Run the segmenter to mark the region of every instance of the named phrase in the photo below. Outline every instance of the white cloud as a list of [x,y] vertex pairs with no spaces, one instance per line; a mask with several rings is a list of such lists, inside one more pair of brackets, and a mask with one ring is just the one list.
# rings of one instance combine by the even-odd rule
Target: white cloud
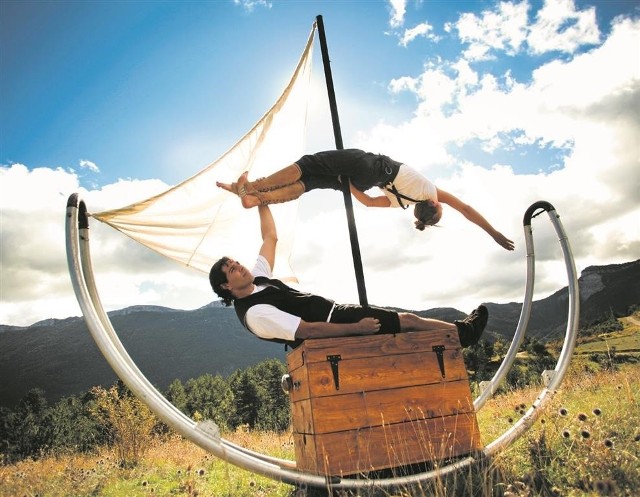
[[512,55],[518,52],[527,35],[527,12],[529,8],[529,3],[525,0],[519,3],[507,2],[500,2],[495,10],[491,11],[487,10],[482,12],[480,16],[472,13],[463,13],[455,25],[462,43],[470,44],[463,56],[470,60],[483,60],[494,57],[490,51],[500,51]]
[[[516,252],[508,253],[456,212],[446,208],[440,227],[420,232],[414,229],[410,210],[355,208],[369,303],[416,309],[447,306],[469,311],[481,301],[505,302],[522,300],[526,264],[521,216],[530,204],[543,198],[555,206],[566,229],[579,271],[590,265],[637,260],[640,248],[640,144],[640,120],[636,111],[640,97],[639,51],[640,21],[618,19],[602,45],[569,61],[552,61],[535,70],[530,81],[521,83],[512,76],[476,72],[466,59],[428,64],[418,76],[397,78],[390,83],[390,90],[410,92],[417,100],[413,117],[396,125],[379,122],[345,139],[351,145],[387,154],[419,168],[440,187],[475,207],[499,230],[516,241]],[[33,169],[16,164],[0,168],[1,262],[0,323],[28,325],[40,319],[80,315],[66,268],[63,212],[69,193],[79,191],[92,212],[126,204],[159,192],[167,186],[159,180],[121,181],[93,190],[82,189],[76,173],[54,168]],[[92,220],[92,251],[98,286],[108,310],[136,304],[154,304],[193,309],[213,299],[206,276],[166,260],[99,223]],[[321,191],[303,196],[292,263],[302,288],[346,302],[358,301],[345,218],[339,192]],[[567,153],[559,168],[534,174],[518,174],[507,164],[496,164],[490,169],[462,160],[449,149],[452,144],[462,144],[480,139],[486,147],[564,147]],[[534,219],[537,299],[567,285],[557,238],[545,216]],[[320,208],[305,209],[312,203]]]
[[[88,209],[92,212],[123,205],[150,196],[168,187],[160,181],[120,181],[98,190],[88,191],[81,187],[76,174],[59,168],[37,168],[30,171],[22,164],[0,167],[0,205],[1,219],[0,256],[1,264],[0,295],[0,324],[28,325],[43,319],[76,316],[81,313],[73,292],[66,262],[64,214],[68,196],[77,191],[87,203]],[[194,271],[181,270],[179,266],[142,247],[115,231],[94,220],[91,222],[92,254],[99,288],[108,311],[138,304],[156,304],[179,308],[193,308],[214,300],[205,277]]]
[[[467,302],[458,308],[469,308],[474,300],[506,301],[520,299],[523,250],[520,221],[528,205],[543,198],[555,205],[568,233],[579,270],[594,264],[607,264],[638,259],[640,240],[640,215],[640,143],[640,120],[637,111],[640,95],[639,49],[640,22],[622,18],[613,25],[609,38],[600,46],[567,62],[553,61],[535,70],[530,83],[519,83],[508,73],[503,79],[487,73],[478,75],[465,64],[431,64],[416,78],[405,77],[392,81],[391,91],[411,91],[419,101],[414,118],[397,126],[382,123],[358,135],[358,147],[389,151],[389,155],[401,157],[433,178],[438,186],[457,195],[483,213],[499,230],[514,238],[519,246],[515,254],[502,253],[485,235],[449,209],[441,222],[443,228],[405,239],[396,228],[383,224],[378,216],[370,221],[370,229],[397,241],[393,255],[393,273],[399,284],[391,291],[395,306],[406,302],[416,306],[416,292],[422,292],[430,305],[452,305],[456,302]],[[479,138],[487,149],[516,148],[521,144],[544,148],[552,145],[567,150],[559,168],[540,168],[549,172],[523,175],[501,165],[490,170],[471,164],[458,164],[446,148],[452,143],[462,144]],[[538,296],[545,296],[567,284],[556,234],[544,218],[534,221],[538,279],[536,285]],[[377,250],[381,237],[362,241],[363,253]],[[436,290],[415,283],[417,274],[428,276],[428,281],[438,281]],[[455,110],[445,113],[453,102]]]
[[531,27],[526,41],[533,53],[543,53],[553,51],[572,53],[582,45],[596,44],[600,43],[600,33],[596,21],[595,7],[590,7],[581,11],[576,11],[574,0],[545,0],[543,8],[537,12],[536,21]]
[[87,169],[91,171],[92,172],[98,173],[100,172],[99,168],[94,162],[82,159],[81,159],[79,163],[80,168],[83,169]]
[[238,5],[244,8],[247,12],[251,12],[257,7],[264,7],[270,9],[272,6],[272,2],[265,0],[233,0],[235,5]]
[[432,34],[433,28],[429,23],[424,22],[424,23],[419,24],[413,28],[405,30],[403,34],[400,39],[400,45],[406,47],[407,45],[418,37],[422,37],[429,38],[434,40],[437,38]]
[[417,111],[417,115],[428,115],[432,113],[438,114],[445,105],[452,103],[470,87],[475,86],[478,82],[478,74],[472,70],[467,61],[461,60],[453,64],[446,62],[431,62],[426,65],[423,73],[416,78],[405,76],[391,80],[388,88],[391,93],[399,93],[403,91],[410,91],[416,95],[420,103]]
[[397,28],[401,27],[404,23],[404,17],[406,13],[406,0],[389,0],[390,10],[391,17],[390,18],[389,23],[392,28]]
[[450,32],[455,25],[461,42],[469,44],[462,57],[472,61],[494,59],[497,54],[504,53],[512,56],[518,54],[527,46],[534,55],[555,51],[571,53],[584,46],[597,44],[601,41],[594,6],[580,11],[576,10],[574,0],[545,0],[544,5],[536,14],[534,24],[529,24],[528,13],[530,6],[528,0],[523,0],[519,3],[511,2],[501,2],[491,10],[485,10],[479,15],[472,13],[463,13],[454,25],[448,24],[445,29]]

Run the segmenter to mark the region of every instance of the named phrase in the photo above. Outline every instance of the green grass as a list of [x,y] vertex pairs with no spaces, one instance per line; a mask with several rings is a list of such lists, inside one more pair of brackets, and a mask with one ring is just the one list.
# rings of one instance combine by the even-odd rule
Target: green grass
[[[123,497],[178,496],[223,496],[253,497],[259,495],[273,497],[288,496],[291,492],[291,487],[240,469],[210,455],[203,450],[177,436],[172,436],[162,440],[158,440],[136,467],[128,469],[120,468],[115,462],[112,452],[107,449],[98,454],[90,456],[72,455],[45,458],[37,461],[23,461],[14,465],[0,467],[0,496],[78,497],[83,496]],[[293,448],[289,436],[270,433],[247,433],[241,431],[226,437],[237,443],[280,457],[293,458]]]
[[[577,362],[563,384],[561,391],[557,393],[533,427],[509,449],[497,457],[494,462],[499,467],[503,481],[513,485],[520,481],[529,492],[515,495],[556,495],[560,496],[619,495],[636,496],[640,490],[640,366],[629,365],[617,371],[586,372],[583,362]],[[493,439],[520,417],[519,411],[529,406],[538,393],[536,388],[511,392],[495,399],[477,414],[486,439]]]
[[603,353],[610,353],[611,350],[615,349],[616,353],[640,353],[640,326],[636,323],[640,323],[640,317],[631,316],[620,319],[624,326],[623,330],[615,332],[605,333],[589,338],[589,342],[579,343],[576,347],[575,353],[580,354]]
[[[638,327],[633,320],[625,324],[625,329],[579,347],[584,353],[573,358],[571,368],[561,387],[532,428],[515,443],[483,467],[463,471],[455,476],[408,489],[378,493],[384,496],[418,497],[459,495],[470,496],[539,497],[594,497],[603,495],[640,496],[640,363],[630,363],[611,370],[589,361],[588,354],[606,351],[613,340],[620,344],[635,344],[640,336]],[[177,436],[171,436],[156,440],[136,467],[125,469],[118,466],[108,447],[93,455],[69,454],[0,467],[0,497],[76,497],[95,496],[118,497],[187,496],[236,497],[294,497],[294,488],[230,465]],[[491,399],[477,415],[484,443],[492,441],[516,422],[538,395],[540,386],[511,391]],[[235,443],[259,452],[287,459],[294,459],[292,435],[260,432],[249,433],[242,430],[225,436]]]

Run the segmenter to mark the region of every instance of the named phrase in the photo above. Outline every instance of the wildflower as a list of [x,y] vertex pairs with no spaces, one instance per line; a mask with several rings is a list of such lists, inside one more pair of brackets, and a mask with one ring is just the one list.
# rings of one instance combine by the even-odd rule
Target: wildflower
[[582,430],[581,433],[582,438],[586,439],[590,438],[590,434],[589,431],[585,430]]
[[603,413],[602,412],[600,408],[594,408],[593,411],[592,411],[595,416],[599,416]]
[[560,416],[567,416],[568,412],[569,411],[565,408],[561,408],[559,411]]
[[577,417],[579,421],[585,422],[588,418],[586,414],[584,413],[579,413]]

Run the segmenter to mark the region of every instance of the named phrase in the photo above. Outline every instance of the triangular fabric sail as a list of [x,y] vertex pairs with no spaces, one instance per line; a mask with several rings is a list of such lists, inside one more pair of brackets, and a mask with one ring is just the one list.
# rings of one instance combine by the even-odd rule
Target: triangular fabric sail
[[[302,56],[289,83],[278,100],[250,131],[227,152],[196,175],[160,194],[123,208],[90,214],[95,218],[111,226],[144,245],[163,255],[194,269],[207,272],[219,257],[227,255],[251,266],[261,244],[258,209],[243,209],[238,197],[217,187],[215,181],[232,182],[244,171],[249,171],[249,180],[264,176],[294,162],[303,154],[307,106],[311,84],[312,49],[316,27],[314,23]],[[298,201],[271,206],[278,229],[278,251],[276,255],[275,273],[282,279],[295,280],[289,262],[298,205]]]

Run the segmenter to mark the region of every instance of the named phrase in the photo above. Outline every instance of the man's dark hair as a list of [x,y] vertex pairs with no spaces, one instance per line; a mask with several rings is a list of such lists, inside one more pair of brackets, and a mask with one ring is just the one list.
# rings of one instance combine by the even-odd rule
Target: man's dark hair
[[222,285],[228,281],[226,276],[222,269],[223,267],[230,259],[229,257],[222,257],[213,265],[210,271],[209,278],[210,283],[213,290],[221,299],[223,304],[226,306],[230,306],[233,302],[235,298],[231,292],[227,289],[222,288]]

